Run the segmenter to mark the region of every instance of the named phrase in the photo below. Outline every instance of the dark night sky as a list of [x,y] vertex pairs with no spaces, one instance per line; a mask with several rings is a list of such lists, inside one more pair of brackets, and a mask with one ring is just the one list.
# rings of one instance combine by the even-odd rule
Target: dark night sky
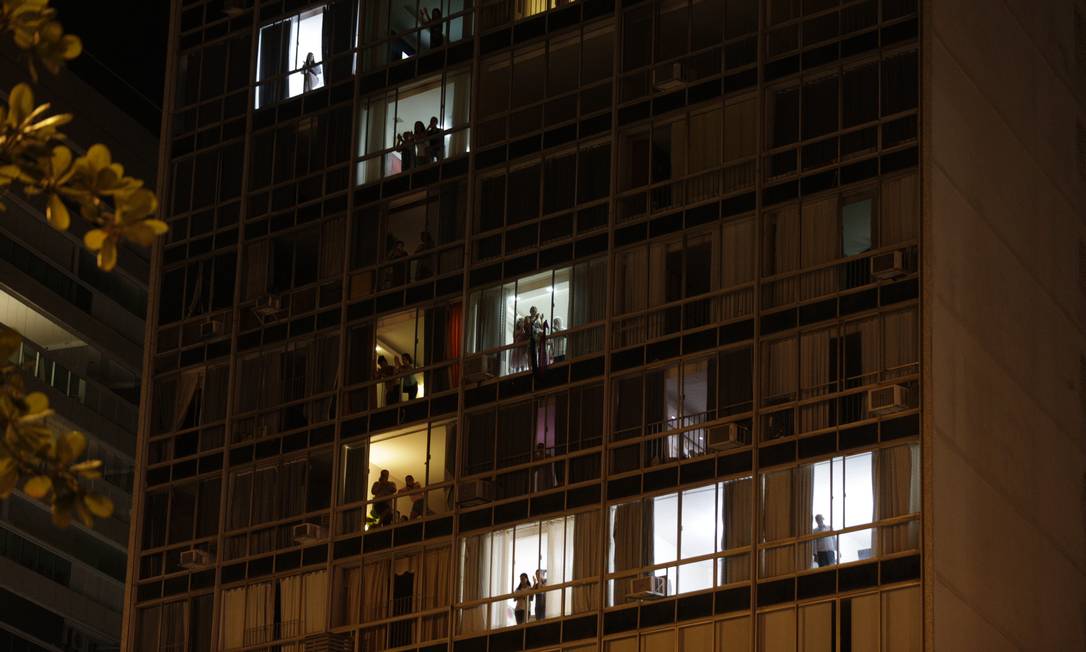
[[170,0],[116,0],[104,3],[85,0],[51,0],[66,31],[77,35],[83,40],[84,54],[70,64],[71,69],[84,80],[92,84],[104,95],[135,118],[154,134],[159,133],[165,64]]

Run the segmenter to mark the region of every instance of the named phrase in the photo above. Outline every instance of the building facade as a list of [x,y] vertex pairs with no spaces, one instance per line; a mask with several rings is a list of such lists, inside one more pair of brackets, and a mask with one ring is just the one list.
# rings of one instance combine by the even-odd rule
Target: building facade
[[[1023,28],[1021,8],[1000,7],[978,20],[913,0],[755,0],[535,2],[209,2],[174,2],[160,178],[171,233],[154,254],[134,523],[125,620],[125,650],[375,650],[544,651],[1072,649],[1084,640],[1083,532],[1072,513],[1084,470],[1079,369],[1085,311],[1058,309],[1074,295],[1078,275],[1017,274],[1015,293],[999,291],[995,247],[1015,243],[1014,220],[991,220],[992,246],[972,251],[940,175],[976,179],[967,162],[998,142],[958,112],[992,104],[989,93],[960,99],[962,82],[931,62],[971,43],[1016,43],[1024,53],[1057,25],[1065,69],[1041,53],[1032,60],[1056,79],[1033,98],[1073,126],[1082,115],[1080,20],[1069,1]],[[1033,439],[1046,444],[1020,472],[1049,473],[1050,483],[990,491],[1014,456],[986,450],[983,432],[1002,432],[993,421],[939,420],[1003,403],[1024,423],[1039,407],[1002,396],[1051,373],[1054,393],[1030,391],[1053,418]],[[1052,190],[1034,165],[1029,188],[1062,220],[1044,228],[1045,243],[1064,243],[1045,270],[1077,270],[1084,178],[1061,171]],[[1037,334],[1002,316],[978,323],[981,297],[1022,312],[1039,279],[1051,280],[1052,354],[1014,365],[1003,349],[1036,344]],[[1030,593],[991,577],[1010,563],[1023,582],[1033,562],[1013,552],[1028,538],[1028,552],[1062,579],[1057,593]],[[999,363],[980,369],[959,360],[970,342]],[[1077,137],[1043,142],[1073,164]],[[995,378],[1008,377],[996,397],[962,387]],[[982,178],[960,191],[965,198],[987,190]],[[1009,612],[1031,615],[1020,627],[1003,624]]]
[[[25,338],[14,360],[23,366],[29,390],[45,392],[55,413],[51,423],[57,430],[79,430],[88,436],[87,454],[104,462],[104,478],[93,482],[94,489],[113,498],[115,514],[87,529],[78,523],[61,530],[52,523],[49,506],[17,491],[0,503],[0,651],[70,651],[87,652],[115,650],[120,646],[138,421],[138,410],[150,251],[123,248],[116,271],[107,275],[98,270],[94,255],[83,250],[82,237],[87,225],[74,219],[70,233],[58,233],[47,224],[40,209],[16,195],[5,193],[6,212],[0,223],[0,323],[15,329]],[[56,110],[78,114],[66,131],[76,148],[107,141],[116,159],[126,164],[128,173],[153,181],[157,150],[153,136],[121,110],[97,93],[94,87],[67,70],[57,76],[43,75],[34,92],[40,101],[50,101]],[[14,81],[26,79],[26,61],[5,55],[0,58],[5,97]]]

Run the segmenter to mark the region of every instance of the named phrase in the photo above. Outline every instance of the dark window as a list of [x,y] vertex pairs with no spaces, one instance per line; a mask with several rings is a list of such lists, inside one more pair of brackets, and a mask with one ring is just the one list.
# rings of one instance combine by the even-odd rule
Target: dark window
[[771,98],[770,117],[770,147],[778,147],[798,141],[799,113],[799,93],[797,88],[775,90]]
[[808,139],[827,134],[837,129],[838,114],[838,81],[836,77],[831,77],[805,85],[803,91],[803,138]]
[[878,75],[877,64],[873,64],[847,71],[843,74],[842,93],[842,118],[844,127],[849,127],[871,121],[878,117]]
[[918,86],[917,53],[912,52],[885,59],[882,63],[882,112],[883,116],[910,109],[916,108],[918,103]]

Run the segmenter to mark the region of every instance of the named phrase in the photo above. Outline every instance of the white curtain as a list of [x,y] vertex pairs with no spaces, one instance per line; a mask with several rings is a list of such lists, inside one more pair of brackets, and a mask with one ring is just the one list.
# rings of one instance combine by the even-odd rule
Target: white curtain
[[753,217],[747,217],[723,223],[723,287],[727,288],[747,283],[753,280],[755,245],[755,230]]
[[303,576],[303,584],[304,600],[300,613],[302,618],[304,634],[311,634],[326,631],[327,596],[328,584],[327,570],[307,574]]
[[[304,632],[303,611],[303,583],[302,576],[296,575],[279,579],[280,637],[286,639],[299,637]],[[300,652],[301,645],[284,645],[284,652]]]
[[[801,258],[801,267],[805,269],[831,261],[838,256],[838,231],[837,200],[835,196],[819,200],[805,202],[802,211]],[[804,273],[801,279],[800,300],[809,299],[836,291],[837,270],[831,266]]]
[[[832,331],[828,329],[806,333],[800,335],[800,380],[801,398],[810,398],[824,395],[833,391],[831,371],[836,351],[831,345]],[[800,410],[800,432],[810,432],[830,425],[830,407],[825,401],[802,406]]]
[[905,445],[882,449],[878,454],[877,507],[876,519],[887,519],[917,513],[920,508],[919,447],[915,445]]
[[885,246],[916,239],[918,232],[919,202],[917,177],[915,173],[904,176],[885,180],[882,183],[881,199],[882,217],[880,228],[880,245]]
[[[762,477],[762,508],[761,539],[765,544],[793,536],[794,518],[792,508],[792,470],[787,470],[765,473]],[[783,547],[773,548],[763,548],[761,565],[763,577],[770,577],[792,571],[792,545]]]
[[244,644],[249,645],[265,643],[271,641],[273,637],[275,602],[275,587],[269,582],[247,586],[245,604],[244,635]]
[[380,620],[389,616],[389,608],[391,600],[391,559],[384,559],[365,564],[363,571],[363,621]]
[[[461,551],[460,588],[459,594],[461,602],[469,602],[487,597],[489,593],[490,559],[490,533],[483,535],[470,536],[463,539]],[[463,611],[460,627],[462,633],[482,632],[486,627],[485,607],[472,607]]]
[[773,404],[793,400],[797,383],[797,340],[793,337],[764,343],[763,348],[764,373],[763,398],[763,404]]
[[[571,518],[573,522],[571,532],[567,531],[565,555],[570,565],[570,576],[567,581],[585,580],[600,575],[599,558],[599,544],[603,530],[600,512],[595,510],[577,514]],[[572,587],[567,613],[579,613],[597,608],[596,591],[597,583]],[[548,616],[551,608],[548,603]]]
[[240,648],[246,644],[244,638],[246,623],[246,587],[226,590],[223,593],[223,608],[222,637],[224,649],[229,650]]
[[[509,595],[515,590],[516,580],[513,569],[514,561],[513,555],[515,538],[513,529],[506,529],[493,532],[491,536],[490,559],[490,596]],[[491,603],[490,627],[494,629],[514,624],[512,599],[500,599]]]
[[916,309],[911,309],[887,314],[883,316],[884,377],[888,379],[915,372],[918,360],[917,331]]

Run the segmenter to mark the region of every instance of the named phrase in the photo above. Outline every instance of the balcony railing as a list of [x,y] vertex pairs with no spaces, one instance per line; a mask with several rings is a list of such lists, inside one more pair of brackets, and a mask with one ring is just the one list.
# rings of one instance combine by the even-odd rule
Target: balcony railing
[[49,358],[48,353],[28,343],[24,340],[11,358],[11,362],[19,366],[24,373],[83,406],[126,431],[134,434],[138,427],[138,408],[100,383],[77,374],[55,361]]

